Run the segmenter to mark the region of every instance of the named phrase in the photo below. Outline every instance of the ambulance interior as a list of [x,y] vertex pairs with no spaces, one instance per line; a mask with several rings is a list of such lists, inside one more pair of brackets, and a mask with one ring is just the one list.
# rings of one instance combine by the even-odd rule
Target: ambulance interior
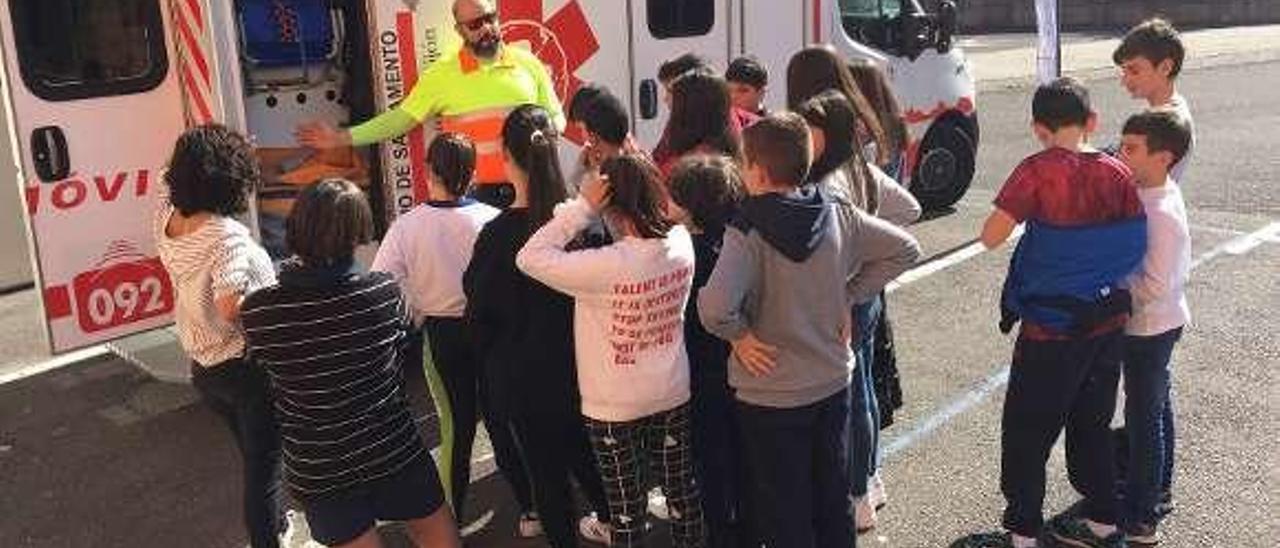
[[[377,183],[376,155],[371,150],[341,149],[315,151],[298,146],[292,133],[300,123],[323,120],[341,128],[353,120],[363,120],[374,114],[368,60],[365,15],[360,2],[337,0],[236,0],[234,7],[243,86],[245,126],[254,143],[261,165],[264,184],[257,197],[258,224],[262,242],[276,261],[286,257],[285,222],[294,201],[303,187],[326,178],[346,178],[365,188],[374,210],[380,212],[383,199]],[[374,215],[380,224],[383,216]],[[377,234],[385,228],[378,225]]]

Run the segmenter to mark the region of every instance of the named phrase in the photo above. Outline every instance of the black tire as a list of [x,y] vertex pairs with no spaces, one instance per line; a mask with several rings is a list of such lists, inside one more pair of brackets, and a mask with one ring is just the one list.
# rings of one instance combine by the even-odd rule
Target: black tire
[[925,211],[934,211],[948,208],[965,195],[972,181],[976,165],[977,133],[976,123],[958,114],[944,115],[927,133],[921,144],[912,177],[910,189]]

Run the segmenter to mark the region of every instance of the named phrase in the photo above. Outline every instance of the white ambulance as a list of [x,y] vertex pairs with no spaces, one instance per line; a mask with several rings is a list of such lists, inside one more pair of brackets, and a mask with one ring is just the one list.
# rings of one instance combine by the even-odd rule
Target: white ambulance
[[[52,352],[61,353],[165,326],[171,322],[172,288],[156,256],[149,225],[162,182],[162,167],[179,132],[192,125],[218,121],[252,136],[268,183],[249,222],[267,234],[287,211],[290,196],[314,174],[341,174],[366,184],[384,222],[413,205],[413,186],[423,184],[423,153],[431,125],[368,151],[322,158],[296,147],[291,131],[302,120],[324,119],[340,124],[363,120],[394,105],[413,86],[421,69],[459,46],[447,0],[7,0],[0,3],[5,99],[39,291]],[[937,14],[926,14],[914,0],[499,0],[504,41],[533,50],[549,67],[562,100],[567,100],[583,81],[602,82],[629,102],[637,135],[647,147],[655,143],[665,120],[655,76],[660,63],[679,54],[696,51],[723,69],[733,57],[749,52],[764,62],[772,74],[768,103],[780,108],[785,96],[785,68],[790,55],[810,43],[829,42],[851,57],[873,58],[888,67],[910,126],[911,147],[907,164],[911,187],[927,205],[944,206],[960,198],[972,178],[977,136],[973,79],[960,52],[951,47],[955,5],[945,1]]]

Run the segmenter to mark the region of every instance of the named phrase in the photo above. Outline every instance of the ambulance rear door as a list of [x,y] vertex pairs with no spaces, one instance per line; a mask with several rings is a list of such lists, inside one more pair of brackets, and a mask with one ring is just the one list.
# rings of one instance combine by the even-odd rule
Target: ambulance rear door
[[171,3],[161,0],[0,0],[0,33],[3,39],[4,101],[11,121],[9,131],[23,194],[34,265],[51,351],[60,353],[169,324],[173,307],[172,287],[157,257],[151,227],[161,188],[162,167],[185,123],[182,93],[173,57],[168,8],[173,5],[199,6],[195,0]]
[[695,53],[704,57],[721,73],[727,66],[731,47],[728,29],[733,2],[722,0],[630,0],[632,47],[632,71],[631,110],[636,119],[635,134],[643,145],[653,147],[659,141],[670,110],[663,102],[663,91],[657,77],[658,70],[663,62],[686,53]]

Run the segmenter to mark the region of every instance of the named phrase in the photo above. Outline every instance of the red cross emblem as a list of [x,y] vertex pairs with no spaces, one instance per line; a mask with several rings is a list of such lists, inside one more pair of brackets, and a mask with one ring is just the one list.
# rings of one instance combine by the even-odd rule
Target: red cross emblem
[[[502,22],[502,38],[504,42],[526,42],[531,50],[548,68],[554,82],[557,94],[561,101],[566,104],[583,83],[574,73],[599,50],[599,44],[586,16],[577,0],[572,0],[549,18],[544,20],[542,0],[508,1],[499,2],[499,15]],[[574,143],[583,144],[584,136],[570,126],[565,135]]]

